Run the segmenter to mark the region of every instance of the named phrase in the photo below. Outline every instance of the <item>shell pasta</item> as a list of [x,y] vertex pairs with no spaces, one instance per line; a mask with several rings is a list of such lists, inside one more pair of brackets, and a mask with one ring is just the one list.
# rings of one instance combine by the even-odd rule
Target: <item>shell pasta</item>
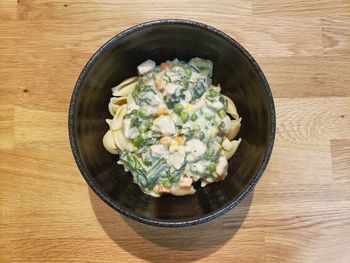
[[156,65],[154,61],[148,60],[137,67],[139,75],[126,79],[112,89],[112,96],[107,107],[113,118],[106,120],[109,128],[101,141],[108,152],[119,155],[118,163],[123,165],[126,171],[130,171],[133,176],[133,180],[144,193],[157,197],[163,194],[172,194],[178,196],[192,194],[196,191],[193,185],[199,181],[202,187],[208,184],[222,180],[227,176],[228,160],[234,155],[242,139],[235,139],[240,129],[242,120],[239,116],[235,105],[231,98],[220,93],[221,89],[220,85],[215,86],[211,82],[213,66],[211,61],[194,57],[187,63],[176,59]]

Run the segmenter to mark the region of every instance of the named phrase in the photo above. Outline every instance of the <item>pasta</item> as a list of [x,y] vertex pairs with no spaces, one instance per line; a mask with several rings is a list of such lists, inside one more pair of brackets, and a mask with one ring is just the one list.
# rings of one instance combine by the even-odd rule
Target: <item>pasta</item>
[[148,60],[138,66],[139,76],[128,78],[112,89],[113,96],[108,105],[108,109],[113,118],[105,120],[110,128],[103,137],[103,144],[108,152],[119,155],[118,163],[123,165],[126,171],[130,171],[133,176],[133,180],[144,193],[157,197],[163,194],[169,194],[180,196],[192,194],[196,192],[194,185],[198,180],[202,187],[208,184],[222,180],[227,176],[228,160],[233,156],[239,146],[241,139],[234,139],[239,132],[242,120],[239,116],[235,105],[230,97],[220,94],[221,89],[220,85],[215,86],[211,82],[211,78],[213,66],[211,61],[193,57],[188,63],[175,59],[156,66],[155,62]]

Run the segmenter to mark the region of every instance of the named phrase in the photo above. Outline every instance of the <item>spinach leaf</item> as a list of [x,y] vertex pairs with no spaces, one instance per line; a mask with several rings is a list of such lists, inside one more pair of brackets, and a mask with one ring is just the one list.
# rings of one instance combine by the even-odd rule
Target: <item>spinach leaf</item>
[[185,163],[180,169],[176,170],[169,171],[170,175],[169,178],[171,182],[175,183],[179,182],[180,178],[180,176],[184,170],[186,165]]
[[144,164],[140,161],[136,155],[127,151],[122,151],[120,156],[120,160],[128,170],[132,172],[133,176],[134,182],[142,186],[143,187],[147,187],[147,180],[145,176],[146,171],[144,167]]
[[216,147],[210,147],[207,151],[204,156],[204,159],[211,161],[216,163],[218,160],[220,153],[220,149]]
[[157,137],[153,137],[151,138],[145,139],[144,143],[142,144],[145,146],[149,146],[153,145],[158,144],[159,140],[159,138]]
[[138,82],[136,85],[135,83],[135,86],[132,92],[132,96],[135,98],[141,91],[141,88]]
[[132,117],[130,123],[131,127],[139,127],[141,123],[142,122],[140,118],[136,117],[133,118]]
[[224,109],[227,110],[228,103],[220,93],[219,97],[219,101],[224,105]]
[[148,185],[146,186],[150,189],[154,187],[158,182],[160,175],[167,167],[167,160],[164,158],[163,158],[159,160],[158,161],[147,173],[146,176]]
[[191,101],[195,101],[193,100],[200,98],[203,94],[205,90],[205,87],[203,83],[201,82],[197,82],[196,86],[194,88],[193,86],[192,93],[192,97]]
[[180,102],[180,98],[181,97],[177,96],[175,93],[167,97],[165,102],[166,102],[168,108],[170,109],[174,108],[175,105]]

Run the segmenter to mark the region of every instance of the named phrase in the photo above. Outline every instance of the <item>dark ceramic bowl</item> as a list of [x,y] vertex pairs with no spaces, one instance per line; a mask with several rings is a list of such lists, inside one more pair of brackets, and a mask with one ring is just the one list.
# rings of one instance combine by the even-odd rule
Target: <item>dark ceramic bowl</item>
[[[78,79],[72,95],[69,114],[69,133],[72,150],[79,169],[89,185],[101,199],[120,213],[143,223],[160,226],[187,226],[202,223],[215,218],[239,204],[251,191],[265,170],[271,154],[275,133],[275,115],[273,99],[267,82],[262,71],[249,53],[238,43],[227,35],[209,26],[192,21],[178,20],[159,20],[138,25],[118,34],[101,47],[88,62]],[[123,80],[137,74],[136,67],[145,60],[152,59],[158,63],[175,58],[187,61],[195,56],[212,60],[214,65],[213,84],[221,83],[222,93],[232,98],[242,119],[242,126],[238,136],[242,141],[235,155],[229,162],[228,175],[225,180],[200,188],[193,196],[177,197],[168,195],[156,198],[143,194],[137,185],[133,183],[131,174],[126,173],[121,165],[117,164],[117,156],[109,154],[102,145],[102,138],[108,127],[104,120],[109,116],[108,103],[111,96],[111,88]]]

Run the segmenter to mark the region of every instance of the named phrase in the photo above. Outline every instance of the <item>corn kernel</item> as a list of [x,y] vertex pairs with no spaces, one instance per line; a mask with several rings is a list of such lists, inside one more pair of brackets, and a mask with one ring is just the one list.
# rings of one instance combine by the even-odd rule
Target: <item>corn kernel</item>
[[187,111],[190,111],[192,109],[192,105],[188,103],[187,103],[185,107],[186,112]]
[[182,136],[178,135],[175,137],[175,139],[177,143],[182,145],[183,143],[184,145],[184,140]]
[[168,115],[168,111],[164,108],[161,108],[157,110],[157,116],[166,115]]

